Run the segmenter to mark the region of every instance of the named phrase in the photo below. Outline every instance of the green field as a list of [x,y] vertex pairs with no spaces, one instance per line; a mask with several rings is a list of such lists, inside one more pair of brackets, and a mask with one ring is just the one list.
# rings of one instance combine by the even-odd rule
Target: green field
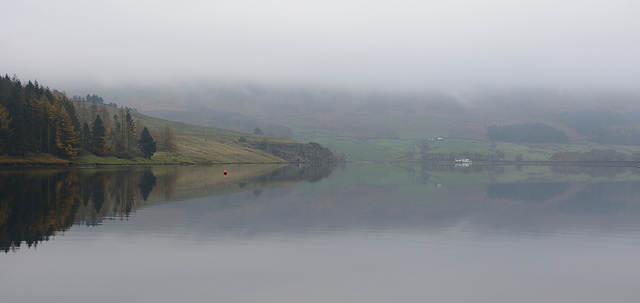
[[[346,153],[350,161],[421,161],[420,149],[418,145],[424,143],[428,144],[427,154],[473,154],[492,155],[503,160],[514,160],[518,157],[525,161],[541,161],[550,160],[553,155],[558,152],[574,152],[587,153],[593,149],[600,150],[607,150],[611,149],[629,156],[640,150],[638,146],[605,145],[583,140],[578,140],[567,143],[526,143],[492,142],[478,131],[468,132],[466,137],[455,119],[449,121],[441,120],[411,121],[404,123],[390,120],[384,125],[396,134],[396,138],[358,138],[350,136],[337,134],[312,128],[309,122],[298,124],[294,121],[289,122],[296,135],[294,139],[302,141],[311,141],[320,143],[334,150]],[[429,130],[422,133],[419,129]],[[443,140],[436,140],[439,136]]]

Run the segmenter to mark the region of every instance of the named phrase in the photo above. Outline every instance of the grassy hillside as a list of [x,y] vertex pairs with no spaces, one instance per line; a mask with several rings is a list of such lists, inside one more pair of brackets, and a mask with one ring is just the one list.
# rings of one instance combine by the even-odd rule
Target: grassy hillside
[[282,163],[287,161],[278,158],[264,151],[253,148],[238,141],[241,137],[251,141],[267,140],[272,142],[287,143],[293,143],[295,141],[268,137],[216,128],[169,121],[152,117],[132,111],[132,117],[148,128],[152,133],[160,133],[167,125],[173,129],[178,149],[175,153],[158,152],[152,157],[152,161],[166,163]]
[[[59,159],[46,154],[35,154],[20,158],[10,157],[0,157],[0,164],[36,165],[55,164],[71,164],[90,165],[94,164],[107,165],[137,165],[160,164],[213,164],[246,163],[278,163],[301,162],[331,162],[336,160],[329,150],[316,144],[304,143],[297,141],[222,129],[211,127],[201,126],[155,118],[132,110],[130,113],[140,134],[140,128],[147,127],[153,136],[159,137],[161,132],[168,126],[172,129],[177,150],[170,152],[158,151],[149,159],[138,157],[98,156],[85,152],[72,160]],[[101,115],[111,117],[122,114],[121,109],[113,107],[99,105],[99,111]]]
[[[347,91],[294,87],[271,87],[238,84],[222,86],[205,85],[186,88],[112,89],[99,92],[108,100],[119,102],[126,100],[146,113],[177,121],[249,132],[258,125],[266,134],[298,140],[317,142],[334,150],[345,153],[351,161],[421,161],[421,152],[436,154],[469,154],[490,155],[507,160],[548,160],[557,152],[588,152],[593,149],[602,150],[611,149],[630,157],[640,149],[640,145],[621,145],[596,143],[583,133],[564,124],[559,118],[563,113],[585,111],[640,112],[640,95],[631,93],[587,91],[573,92],[540,88],[482,89],[463,91],[423,93],[396,93]],[[492,141],[486,132],[490,126],[543,123],[563,132],[569,137],[569,143],[541,143]],[[633,125],[622,125],[640,129],[640,120]]]

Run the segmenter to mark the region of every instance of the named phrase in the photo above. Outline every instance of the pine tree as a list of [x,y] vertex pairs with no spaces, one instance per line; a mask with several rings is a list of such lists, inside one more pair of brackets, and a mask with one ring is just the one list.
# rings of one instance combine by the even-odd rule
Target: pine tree
[[10,140],[12,136],[13,132],[9,125],[12,121],[12,118],[10,118],[9,113],[6,108],[2,105],[0,105],[0,154],[9,154],[11,145]]
[[83,149],[84,150],[88,151],[91,149],[92,137],[91,129],[86,121],[83,124],[81,145]]
[[91,151],[95,154],[99,155],[103,154],[104,150],[105,138],[105,133],[106,131],[104,126],[102,120],[98,114],[95,119],[92,129],[92,136]]
[[139,146],[142,151],[144,157],[147,158],[151,158],[151,157],[156,151],[156,143],[150,134],[147,128],[145,127],[144,127],[141,133],[140,138],[138,141]]

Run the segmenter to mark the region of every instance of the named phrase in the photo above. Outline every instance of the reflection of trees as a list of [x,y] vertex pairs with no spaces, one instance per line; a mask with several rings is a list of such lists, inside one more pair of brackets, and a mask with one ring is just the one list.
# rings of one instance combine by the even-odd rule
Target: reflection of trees
[[58,231],[68,229],[73,223],[75,214],[80,202],[78,174],[72,170],[63,171],[37,172],[11,174],[0,178],[0,250],[6,251],[18,249],[23,241],[28,247],[35,246],[40,242],[47,239]]
[[[106,218],[113,217],[127,218],[131,212],[153,196],[154,190],[164,195],[164,199],[170,199],[179,184],[178,179],[189,177],[193,170],[174,167],[153,168],[135,167],[136,168],[43,170],[25,170],[0,173],[0,249],[6,252],[19,248],[22,243],[26,243],[29,247],[34,246],[60,231],[68,230],[73,224],[98,225]],[[257,176],[253,175],[237,181],[246,185],[246,190],[253,190],[257,197],[266,186],[279,185],[302,181],[314,182],[329,176],[333,170],[333,165],[292,165],[279,168]]]
[[6,252],[19,248],[23,242],[29,247],[34,246],[61,231],[67,230],[75,223],[82,223],[92,225],[99,224],[105,216],[128,216],[139,200],[147,198],[155,185],[155,177],[148,167],[147,169],[116,170],[80,170],[76,169],[62,170],[30,170],[9,172],[0,177],[0,249]]
[[84,178],[87,182],[82,182],[83,202],[77,217],[77,222],[89,225],[96,225],[101,223],[102,219],[106,216],[112,216],[128,217],[133,209],[141,200],[146,201],[150,194],[156,183],[156,178],[149,168],[124,169],[111,170],[91,171],[83,172]]
[[174,166],[165,167],[162,174],[156,176],[156,184],[157,188],[160,192],[164,193],[164,197],[166,200],[170,200],[174,193],[178,179],[178,171],[177,173],[178,168]]
[[143,172],[143,175],[140,184],[140,192],[142,196],[144,201],[146,201],[151,191],[156,184],[156,178],[150,170]]

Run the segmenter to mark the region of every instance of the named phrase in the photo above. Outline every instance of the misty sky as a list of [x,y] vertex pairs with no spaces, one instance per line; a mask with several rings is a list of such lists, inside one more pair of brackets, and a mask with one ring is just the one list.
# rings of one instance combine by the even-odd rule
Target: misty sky
[[367,88],[410,89],[465,87],[471,85],[547,85],[557,87],[590,86],[637,89],[640,78],[640,0],[523,0],[457,0],[437,1],[317,0],[151,1],[112,0],[108,1],[57,1],[1,0],[0,5],[0,74],[16,74],[23,80],[36,79],[47,86],[63,89],[71,83],[92,82],[110,85],[126,83],[143,84],[200,78],[242,80],[269,83],[292,83]]

